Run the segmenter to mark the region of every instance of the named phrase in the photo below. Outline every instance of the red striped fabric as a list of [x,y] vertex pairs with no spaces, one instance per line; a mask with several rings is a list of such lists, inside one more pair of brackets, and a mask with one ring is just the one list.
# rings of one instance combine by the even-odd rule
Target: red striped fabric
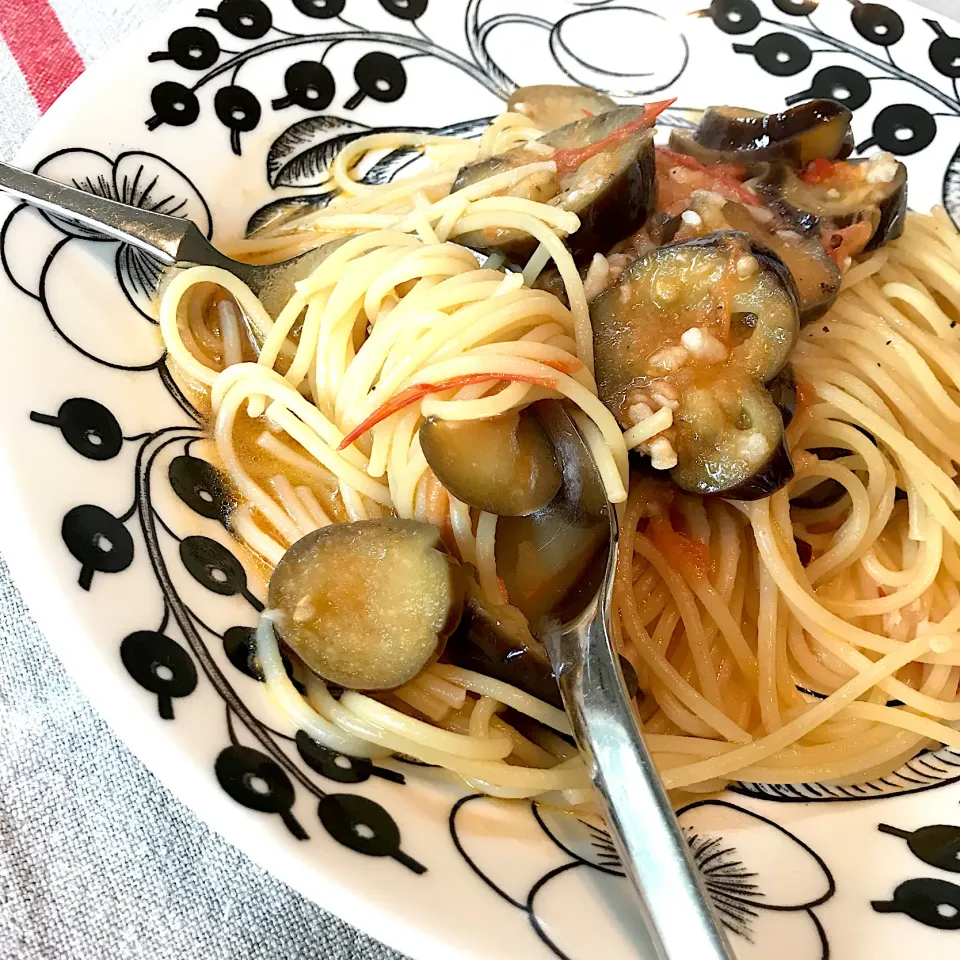
[[45,111],[76,77],[82,72],[84,65],[73,43],[47,0],[0,0],[0,33],[20,68],[41,112]]

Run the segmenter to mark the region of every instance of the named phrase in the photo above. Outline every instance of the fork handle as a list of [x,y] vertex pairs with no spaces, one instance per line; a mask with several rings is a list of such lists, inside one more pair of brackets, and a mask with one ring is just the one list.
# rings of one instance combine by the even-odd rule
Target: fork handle
[[188,220],[141,209],[55,182],[0,161],[0,189],[44,210],[97,232],[142,248],[169,265],[180,259],[195,259],[186,248],[195,246],[191,239],[205,242],[196,227]]
[[[553,664],[577,664],[559,672],[558,681],[577,742],[585,758],[592,781],[604,803],[607,821],[623,864],[639,894],[647,927],[660,960],[736,960],[712,905],[625,694],[621,671],[609,631],[605,627],[612,602],[612,578],[608,576],[606,588],[576,623],[562,632],[547,631],[546,639]],[[609,562],[616,564],[616,526]]]

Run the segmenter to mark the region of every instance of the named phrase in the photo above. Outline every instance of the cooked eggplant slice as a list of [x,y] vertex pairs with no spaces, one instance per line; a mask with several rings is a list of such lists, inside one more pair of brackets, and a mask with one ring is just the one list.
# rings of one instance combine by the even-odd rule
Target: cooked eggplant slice
[[501,517],[498,523],[495,543],[497,567],[506,588],[509,601],[522,612],[536,632],[543,618],[549,611],[555,616],[575,589],[594,571],[596,558],[602,553],[609,537],[608,504],[605,491],[593,475],[587,475],[581,466],[581,455],[574,445],[581,442],[571,419],[559,401],[541,401],[530,408],[544,426],[563,472],[563,483],[556,497],[543,509],[525,517]]
[[543,643],[531,632],[528,621],[516,607],[509,605],[493,605],[488,602],[474,579],[467,578],[464,614],[458,628],[449,639],[444,655],[445,660],[462,667],[475,670],[515,686],[534,696],[562,709],[562,703],[549,658]]
[[767,384],[767,389],[771,397],[781,414],[782,421],[785,428],[789,426],[796,414],[798,401],[797,387],[792,364],[788,363],[780,372],[774,380]]
[[[576,214],[580,219],[580,228],[566,240],[574,257],[582,260],[608,248],[641,227],[656,206],[656,176],[653,132],[647,127],[629,133],[629,126],[643,119],[646,113],[644,106],[627,106],[565,125],[548,133],[537,142],[558,151],[571,151],[603,145],[597,152],[586,158],[576,168],[556,175],[525,178],[509,190],[509,195],[545,202]],[[512,262],[525,262],[537,248],[537,241],[525,233],[512,229],[491,229],[462,234],[457,237],[458,242],[484,252],[501,252]],[[517,148],[505,154],[461,168],[452,188],[454,192],[503,171],[549,158],[545,154],[524,148]]]
[[441,551],[439,531],[431,525],[391,518],[329,525],[306,536],[289,548],[272,574],[269,586],[269,604],[278,614],[278,629],[282,640],[313,671],[334,685],[353,690],[387,690],[408,682],[441,653],[446,640],[461,618],[464,590],[462,567]]
[[871,237],[864,250],[873,250],[900,236],[904,228],[907,209],[907,169],[889,153],[881,153],[873,157],[837,163],[815,162],[800,173],[783,165],[771,165],[760,179],[757,190],[769,206],[802,232],[819,235],[822,230],[846,227],[859,222],[870,223]]
[[719,106],[707,108],[695,132],[674,130],[670,135],[670,149],[689,154],[705,164],[722,162],[748,165],[765,161],[778,161],[801,167],[818,158],[832,160],[849,156],[853,146],[850,128],[852,112],[833,100],[817,99],[790,108],[784,111],[766,115],[756,111],[737,107]]
[[733,373],[722,373],[715,377],[697,382],[685,391],[674,417],[678,463],[670,476],[681,489],[703,495],[722,495],[729,499],[752,500],[767,497],[786,484],[793,476],[793,468],[785,443],[781,415],[769,393],[762,385]]
[[817,238],[802,235],[774,216],[772,220],[762,221],[740,204],[729,202],[722,207],[722,220],[731,229],[746,232],[757,242],[771,249],[787,267],[794,280],[798,294],[800,322],[804,325],[820,317],[832,306],[840,292],[842,277],[839,267],[827,253]]
[[629,267],[615,286],[591,303],[598,394],[626,429],[637,421],[631,410],[634,392],[667,382],[678,397],[703,372],[733,364],[743,375],[761,381],[772,380],[785,365],[798,335],[799,325],[796,292],[788,270],[776,256],[752,241],[746,233],[724,232],[651,250]]
[[607,96],[589,87],[546,84],[519,87],[510,98],[507,107],[508,112],[518,113],[529,118],[533,126],[544,131],[549,131],[584,118],[597,116],[615,109],[618,105]]
[[419,437],[424,457],[444,487],[455,497],[473,507],[502,516],[525,516],[543,508],[552,501],[561,486],[562,476],[554,456],[553,448],[538,421],[527,409],[483,420],[451,421],[429,418],[420,426]]

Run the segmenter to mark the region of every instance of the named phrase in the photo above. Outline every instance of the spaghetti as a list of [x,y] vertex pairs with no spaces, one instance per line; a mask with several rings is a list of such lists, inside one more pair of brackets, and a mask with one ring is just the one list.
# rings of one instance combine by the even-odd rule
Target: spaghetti
[[[669,790],[712,791],[735,779],[759,782],[854,781],[884,774],[932,743],[960,745],[960,537],[957,426],[960,420],[960,237],[943,211],[910,215],[902,238],[852,264],[831,312],[803,330],[792,358],[802,398],[787,435],[796,477],[770,498],[749,503],[696,497],[629,474],[628,449],[647,444],[672,426],[672,408],[664,406],[625,431],[598,397],[587,294],[564,238],[579,229],[578,217],[554,205],[502,195],[509,186],[557,173],[549,152],[451,194],[460,167],[532,142],[542,133],[517,113],[494,120],[477,142],[424,135],[379,134],[351,142],[330,167],[330,206],[238,244],[232,252],[254,262],[281,259],[333,240],[340,241],[274,320],[237,278],[211,267],[187,269],[167,287],[159,312],[169,361],[182,380],[208,398],[219,464],[239,496],[232,530],[270,570],[299,538],[330,523],[394,515],[438,525],[449,553],[476,568],[479,587],[490,605],[508,601],[496,563],[497,517],[459,502],[436,480],[421,450],[417,432],[422,419],[481,420],[554,396],[568,401],[598,463],[609,499],[620,506],[622,539],[615,595],[617,643],[641,681],[637,716]],[[403,687],[387,694],[333,693],[321,679],[306,671],[304,697],[287,677],[269,611],[258,628],[257,648],[269,689],[292,722],[323,744],[353,756],[384,757],[396,752],[449,769],[478,790],[513,799],[560,792],[569,804],[589,801],[588,779],[563,712],[507,683],[445,663],[434,663]],[[486,230],[520,230],[538,242],[523,273],[506,273],[455,242],[459,235]],[[367,186],[360,173],[371,158],[398,149],[422,152],[422,169],[394,185]],[[551,261],[563,284],[566,302],[532,284]],[[835,495],[821,504],[809,495],[827,488]]]

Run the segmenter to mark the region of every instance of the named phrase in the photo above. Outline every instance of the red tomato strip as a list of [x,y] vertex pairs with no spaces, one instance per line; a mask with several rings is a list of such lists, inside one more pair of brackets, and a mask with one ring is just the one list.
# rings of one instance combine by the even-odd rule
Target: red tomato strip
[[861,252],[871,238],[873,231],[872,225],[864,220],[849,226],[824,233],[822,240],[823,246],[830,257],[844,270],[847,259]]
[[677,101],[674,99],[645,104],[643,116],[618,128],[607,137],[593,144],[582,148],[561,149],[556,151],[553,158],[556,164],[558,175],[562,177],[574,172],[585,162],[614,144],[652,125],[654,121],[663,111]]
[[801,175],[801,179],[807,184],[816,185],[830,179],[835,175],[837,164],[824,158],[816,158],[809,163],[804,169]]
[[452,378],[432,384],[427,383],[410,385],[379,407],[344,438],[337,450],[343,450],[351,445],[354,441],[391,415],[430,394],[480,383],[499,380],[532,384],[551,389],[556,389],[556,381],[544,378],[518,374],[498,374],[476,373]]
[[656,517],[649,523],[648,532],[652,540],[664,556],[670,567],[689,579],[705,579],[713,572],[713,562],[707,545],[701,541],[686,536],[676,531],[664,517]]
[[658,156],[673,166],[677,166],[702,173],[709,182],[710,188],[729,199],[751,206],[761,206],[760,202],[754,192],[737,179],[736,173],[745,173],[744,168],[731,164],[705,165],[693,157],[658,146],[656,150]]

